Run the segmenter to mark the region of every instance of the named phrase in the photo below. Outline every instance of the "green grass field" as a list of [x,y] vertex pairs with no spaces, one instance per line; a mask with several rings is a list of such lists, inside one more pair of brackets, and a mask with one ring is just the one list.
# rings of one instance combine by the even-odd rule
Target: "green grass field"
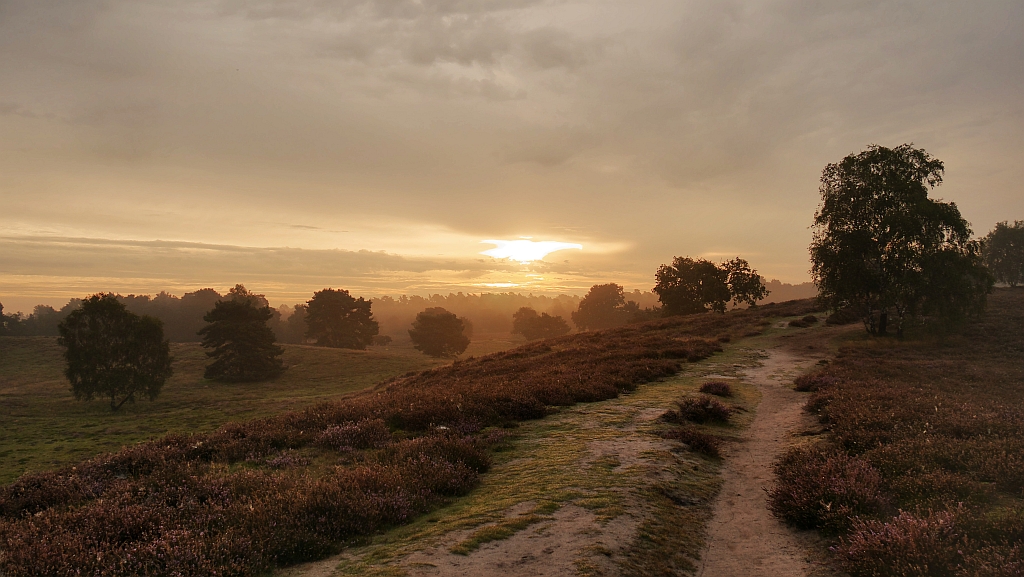
[[[75,401],[63,373],[62,349],[52,337],[0,337],[0,484],[7,484],[25,472],[49,469],[171,432],[204,432],[230,421],[238,421],[298,409],[322,400],[361,390],[389,377],[423,369],[447,362],[430,359],[408,345],[357,351],[284,344],[286,371],[277,379],[261,383],[216,383],[201,378],[207,361],[203,349],[196,343],[172,343],[174,374],[155,401],[143,399],[112,413],[107,400]],[[484,354],[513,346],[513,340],[481,339],[473,343],[466,354]]]

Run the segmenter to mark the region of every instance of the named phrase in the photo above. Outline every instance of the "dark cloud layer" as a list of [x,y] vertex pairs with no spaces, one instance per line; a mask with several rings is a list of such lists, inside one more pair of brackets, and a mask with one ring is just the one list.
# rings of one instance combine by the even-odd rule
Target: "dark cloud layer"
[[[642,277],[675,254],[744,255],[768,274],[796,283],[806,278],[808,232],[821,167],[871,143],[891,145],[912,141],[947,162],[947,179],[937,195],[956,202],[981,233],[1000,220],[1024,218],[1021,157],[1024,145],[1024,5],[1014,2],[966,3],[947,1],[744,2],[707,0],[624,2],[526,0],[484,1],[254,1],[0,0],[0,235],[183,241],[222,246],[387,251],[391,256],[475,262],[478,239],[526,235],[599,247],[606,276]],[[120,271],[102,251],[81,257],[96,270]],[[221,266],[197,261],[188,271],[198,277],[218,274]],[[17,286],[0,278],[0,294]],[[398,288],[397,275],[381,276]]]

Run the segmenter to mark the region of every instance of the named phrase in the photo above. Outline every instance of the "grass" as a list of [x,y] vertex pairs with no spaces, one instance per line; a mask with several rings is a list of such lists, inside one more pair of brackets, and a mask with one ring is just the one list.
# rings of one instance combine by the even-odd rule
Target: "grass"
[[89,403],[75,401],[63,373],[62,349],[50,337],[0,337],[0,418],[5,432],[0,438],[0,486],[27,472],[46,470],[173,432],[188,433],[211,431],[229,421],[242,421],[302,408],[330,398],[364,389],[390,377],[441,364],[411,349],[354,351],[285,344],[284,364],[289,368],[277,379],[260,383],[217,383],[201,378],[207,361],[203,349],[196,343],[172,343],[174,374],[155,401],[143,400],[112,413],[103,398]]
[[846,340],[836,359],[816,375],[800,380],[798,387],[813,392],[808,405],[830,432],[823,442],[787,453],[777,466],[777,483],[771,494],[771,507],[780,517],[795,525],[820,530],[834,537],[835,564],[855,576],[1020,575],[1024,568],[1024,376],[1024,290],[998,289],[990,297],[988,310],[981,318],[955,332],[917,330],[906,340],[864,337]]

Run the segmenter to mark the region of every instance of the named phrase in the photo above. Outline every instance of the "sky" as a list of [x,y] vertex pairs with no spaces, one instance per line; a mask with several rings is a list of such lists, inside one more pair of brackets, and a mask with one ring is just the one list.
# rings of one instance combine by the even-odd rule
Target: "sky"
[[[240,282],[280,303],[302,302],[321,287],[347,288],[360,295],[486,292],[582,293],[594,283],[617,282],[628,288],[650,289],[657,266],[679,255],[721,260],[741,255],[764,276],[792,283],[809,281],[807,248],[822,168],[872,144],[891,146],[912,142],[946,163],[945,182],[932,195],[955,203],[980,236],[1002,220],[1024,219],[1024,5],[1017,1],[797,1],[317,0],[0,0],[0,299],[8,312],[102,291],[177,294],[208,286],[223,290]],[[504,245],[484,240],[550,242],[567,247],[526,263],[496,256]]]

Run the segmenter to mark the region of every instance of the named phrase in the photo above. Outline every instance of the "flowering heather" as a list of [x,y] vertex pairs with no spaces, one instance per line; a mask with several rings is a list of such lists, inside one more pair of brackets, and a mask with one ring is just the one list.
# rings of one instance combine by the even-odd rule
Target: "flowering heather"
[[34,575],[106,575],[251,576],[264,574],[273,568],[330,555],[347,539],[367,535],[404,522],[470,490],[489,465],[488,450],[505,437],[495,426],[544,416],[554,407],[608,399],[679,371],[681,363],[701,360],[721,349],[719,337],[745,333],[768,317],[806,314],[814,305],[798,302],[715,315],[668,318],[621,328],[562,337],[388,381],[358,395],[269,418],[229,424],[209,434],[168,436],[52,472],[29,474],[0,489],[0,574],[10,577]]
[[662,436],[668,439],[678,440],[688,446],[690,450],[712,457],[720,457],[720,442],[718,438],[711,434],[705,433],[690,425],[684,425],[666,431]]
[[707,381],[701,385],[699,392],[722,397],[731,397],[734,395],[730,384],[724,381]]
[[726,423],[734,410],[712,397],[703,394],[698,397],[686,397],[676,402],[677,410],[671,411],[664,416],[666,421],[679,423],[685,422],[702,423]]
[[[797,526],[839,534],[835,560],[843,569],[854,576],[1022,575],[1023,564],[1020,543],[1024,542],[1024,509],[1018,505],[1024,493],[1024,376],[1021,372],[1024,344],[1024,291],[999,289],[990,297],[988,313],[957,335],[906,341],[886,341],[846,346],[824,372],[797,379],[797,389],[813,391],[807,406],[830,431],[828,441],[815,448],[790,451],[776,464],[776,483],[770,494],[770,507],[777,516]],[[837,512],[836,503],[846,504]]]

